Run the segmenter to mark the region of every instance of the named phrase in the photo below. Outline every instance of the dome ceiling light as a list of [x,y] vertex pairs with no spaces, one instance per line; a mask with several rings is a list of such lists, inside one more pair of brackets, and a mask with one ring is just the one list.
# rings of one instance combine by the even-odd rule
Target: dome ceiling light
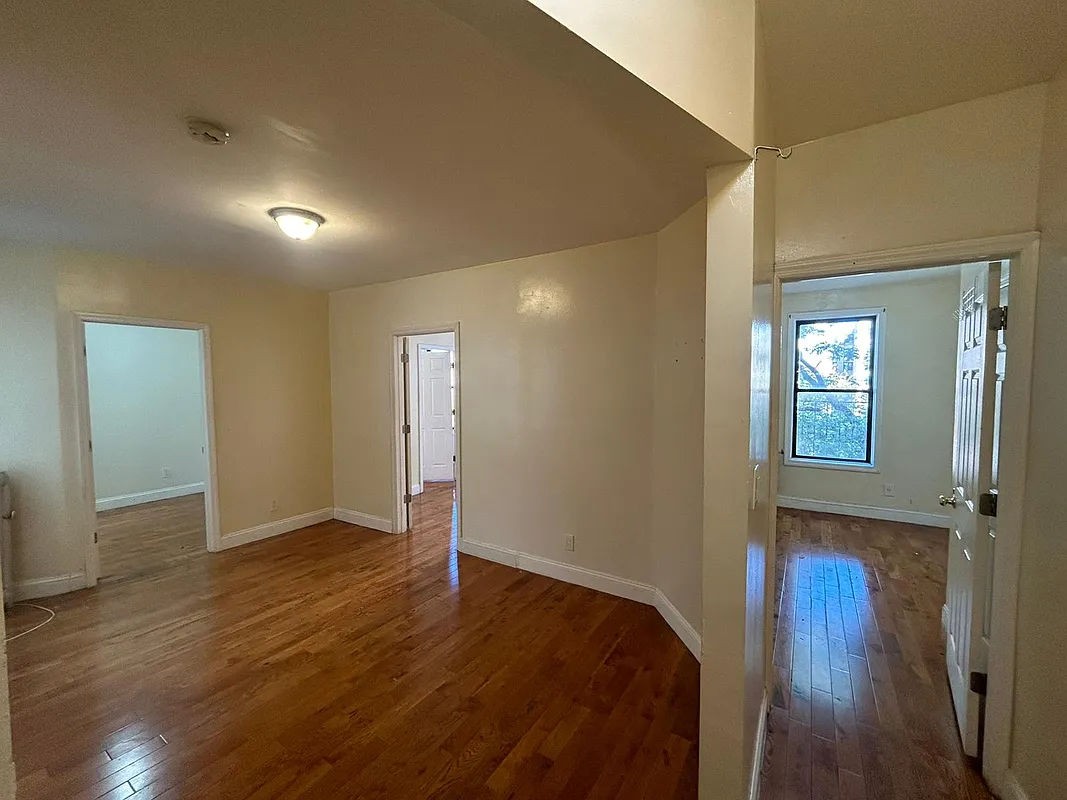
[[285,235],[296,240],[309,240],[325,222],[325,218],[317,213],[304,209],[289,207],[278,207],[269,209],[268,213],[274,220]]
[[230,133],[220,124],[199,118],[190,117],[185,120],[189,135],[201,143],[212,145],[224,145],[230,141]]

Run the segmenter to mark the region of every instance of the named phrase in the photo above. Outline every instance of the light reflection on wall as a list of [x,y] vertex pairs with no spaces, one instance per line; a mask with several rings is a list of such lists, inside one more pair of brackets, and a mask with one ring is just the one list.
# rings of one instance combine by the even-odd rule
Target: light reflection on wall
[[543,278],[533,277],[524,279],[519,287],[517,310],[519,314],[532,317],[558,318],[569,316],[574,305],[569,290],[558,282]]

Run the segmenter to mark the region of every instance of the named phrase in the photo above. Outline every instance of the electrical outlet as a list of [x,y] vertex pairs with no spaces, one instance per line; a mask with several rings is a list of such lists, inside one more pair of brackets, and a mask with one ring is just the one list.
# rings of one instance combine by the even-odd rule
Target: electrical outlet
[[169,479],[171,476],[171,471],[169,467],[165,466],[161,468],[161,479]]
[[275,512],[278,511],[278,502],[275,498],[271,503],[271,507],[270,508],[271,512]]
[[572,552],[575,550],[575,539],[574,535],[566,535],[565,538],[565,550]]
[[887,497],[895,497],[895,484],[891,483],[884,483],[883,486],[883,495]]

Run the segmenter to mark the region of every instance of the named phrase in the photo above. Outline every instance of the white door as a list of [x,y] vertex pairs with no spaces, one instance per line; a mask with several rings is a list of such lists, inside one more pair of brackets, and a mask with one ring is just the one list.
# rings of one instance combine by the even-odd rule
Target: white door
[[999,423],[999,398],[1006,353],[1003,349],[1004,337],[995,330],[996,310],[1001,301],[1001,263],[964,266],[961,280],[951,494],[941,496],[940,504],[951,507],[946,600],[944,619],[948,676],[964,751],[973,757],[979,754],[981,703],[987,669],[993,546],[995,539],[995,521],[987,514],[993,511],[981,497],[994,489],[995,434]]
[[420,403],[420,436],[422,475],[423,481],[452,481],[454,476],[455,439],[453,405],[453,352],[448,350],[420,347],[419,353]]

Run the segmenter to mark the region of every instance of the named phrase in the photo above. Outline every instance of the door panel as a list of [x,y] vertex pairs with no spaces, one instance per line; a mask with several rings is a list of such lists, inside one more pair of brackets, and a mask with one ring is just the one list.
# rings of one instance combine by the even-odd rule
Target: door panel
[[949,557],[944,620],[946,639],[946,665],[964,751],[969,755],[978,756],[981,719],[981,696],[971,689],[971,675],[987,673],[992,554],[996,528],[979,511],[979,496],[995,487],[993,471],[999,388],[1006,356],[1002,350],[1004,338],[988,330],[989,310],[1000,303],[1001,263],[964,266],[960,294],[956,401],[953,448],[953,485],[951,495],[942,498],[942,504],[951,506],[952,525],[949,538]]
[[452,377],[452,351],[420,348],[419,356],[421,425],[422,473],[423,480],[436,481],[449,481],[454,479],[454,461],[455,447]]

